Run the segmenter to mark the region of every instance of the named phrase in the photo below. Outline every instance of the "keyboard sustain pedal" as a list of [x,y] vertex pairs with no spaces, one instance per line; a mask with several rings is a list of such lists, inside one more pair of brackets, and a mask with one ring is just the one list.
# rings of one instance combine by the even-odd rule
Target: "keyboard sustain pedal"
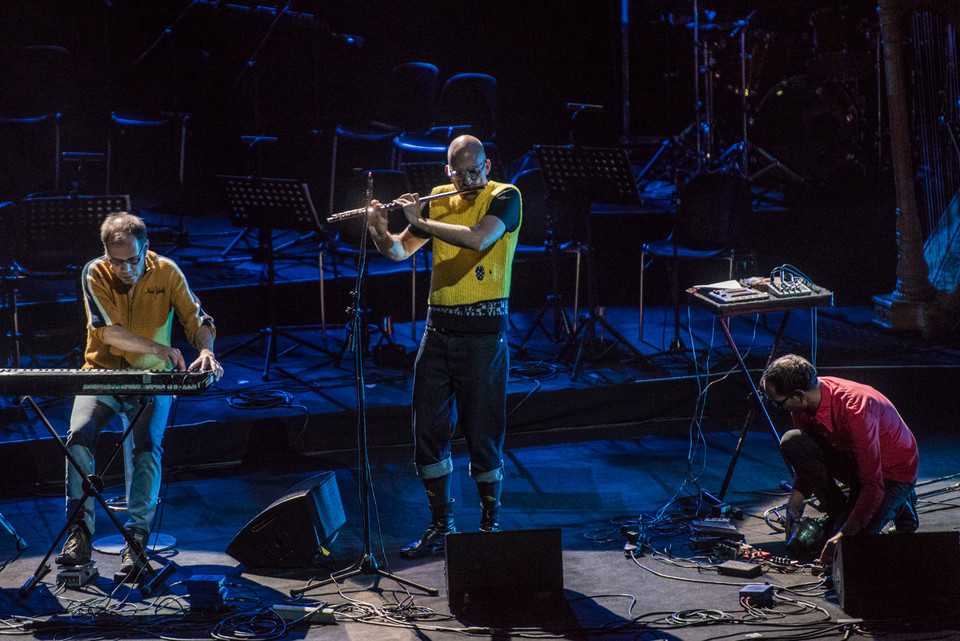
[[92,560],[84,564],[73,566],[62,566],[57,575],[57,584],[67,587],[81,587],[97,579],[99,574],[95,564]]

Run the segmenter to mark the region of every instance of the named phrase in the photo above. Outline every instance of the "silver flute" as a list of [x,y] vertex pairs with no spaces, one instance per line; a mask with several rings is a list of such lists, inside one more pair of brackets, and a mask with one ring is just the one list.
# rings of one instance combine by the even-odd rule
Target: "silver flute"
[[[343,211],[332,215],[327,218],[325,222],[332,223],[341,222],[379,211],[396,209],[403,207],[403,204],[395,200],[388,203],[380,204],[375,207],[369,206]],[[426,196],[418,199],[420,203],[428,202],[432,200],[442,198],[474,192],[484,189],[485,185],[452,192],[445,192]]]

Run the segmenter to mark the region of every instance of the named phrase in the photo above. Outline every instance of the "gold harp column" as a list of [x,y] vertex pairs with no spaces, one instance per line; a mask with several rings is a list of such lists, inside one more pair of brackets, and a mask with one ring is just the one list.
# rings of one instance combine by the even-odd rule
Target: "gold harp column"
[[892,160],[896,192],[897,214],[897,239],[898,255],[896,288],[894,292],[874,297],[874,321],[894,331],[931,331],[936,323],[935,289],[930,282],[928,268],[923,251],[923,241],[918,212],[911,147],[911,130],[908,107],[905,66],[903,54],[907,17],[913,3],[902,0],[880,0],[879,4],[882,32]]

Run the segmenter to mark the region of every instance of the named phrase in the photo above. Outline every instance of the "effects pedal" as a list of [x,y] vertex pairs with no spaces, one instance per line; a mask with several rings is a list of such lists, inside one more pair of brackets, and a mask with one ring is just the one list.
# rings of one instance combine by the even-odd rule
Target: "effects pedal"
[[84,564],[75,566],[62,566],[57,575],[57,584],[67,587],[81,587],[92,581],[96,580],[99,576],[98,571],[93,560]]
[[225,575],[194,575],[183,581],[187,588],[187,595],[191,609],[205,609],[217,607],[223,605],[224,599],[227,595],[227,589],[225,585]]
[[749,301],[766,299],[770,296],[766,293],[749,288],[743,287],[742,288],[720,289],[709,290],[706,295],[723,304],[747,302]]
[[717,570],[720,575],[731,576],[743,578],[755,578],[761,575],[763,571],[762,565],[742,561],[728,560],[718,565]]
[[805,296],[812,294],[812,288],[802,279],[793,279],[773,278],[767,286],[768,292],[772,295],[779,298]]
[[773,606],[774,592],[773,586],[769,584],[747,584],[742,587],[739,592],[739,598],[754,607],[761,607],[768,608]]

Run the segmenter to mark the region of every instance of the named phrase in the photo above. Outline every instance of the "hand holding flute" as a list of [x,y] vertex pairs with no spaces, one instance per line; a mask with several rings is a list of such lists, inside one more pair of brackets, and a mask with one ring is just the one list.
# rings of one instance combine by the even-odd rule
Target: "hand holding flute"
[[368,206],[350,210],[343,211],[332,215],[325,220],[329,223],[340,222],[360,217],[365,214],[369,215],[379,211],[387,211],[403,207],[410,203],[409,199],[405,202],[401,202],[401,198],[410,197],[421,203],[427,202],[439,198],[443,198],[475,192],[483,189],[487,185],[482,185],[458,191],[440,193],[418,198],[416,194],[407,194],[389,203],[384,204],[374,200]]

